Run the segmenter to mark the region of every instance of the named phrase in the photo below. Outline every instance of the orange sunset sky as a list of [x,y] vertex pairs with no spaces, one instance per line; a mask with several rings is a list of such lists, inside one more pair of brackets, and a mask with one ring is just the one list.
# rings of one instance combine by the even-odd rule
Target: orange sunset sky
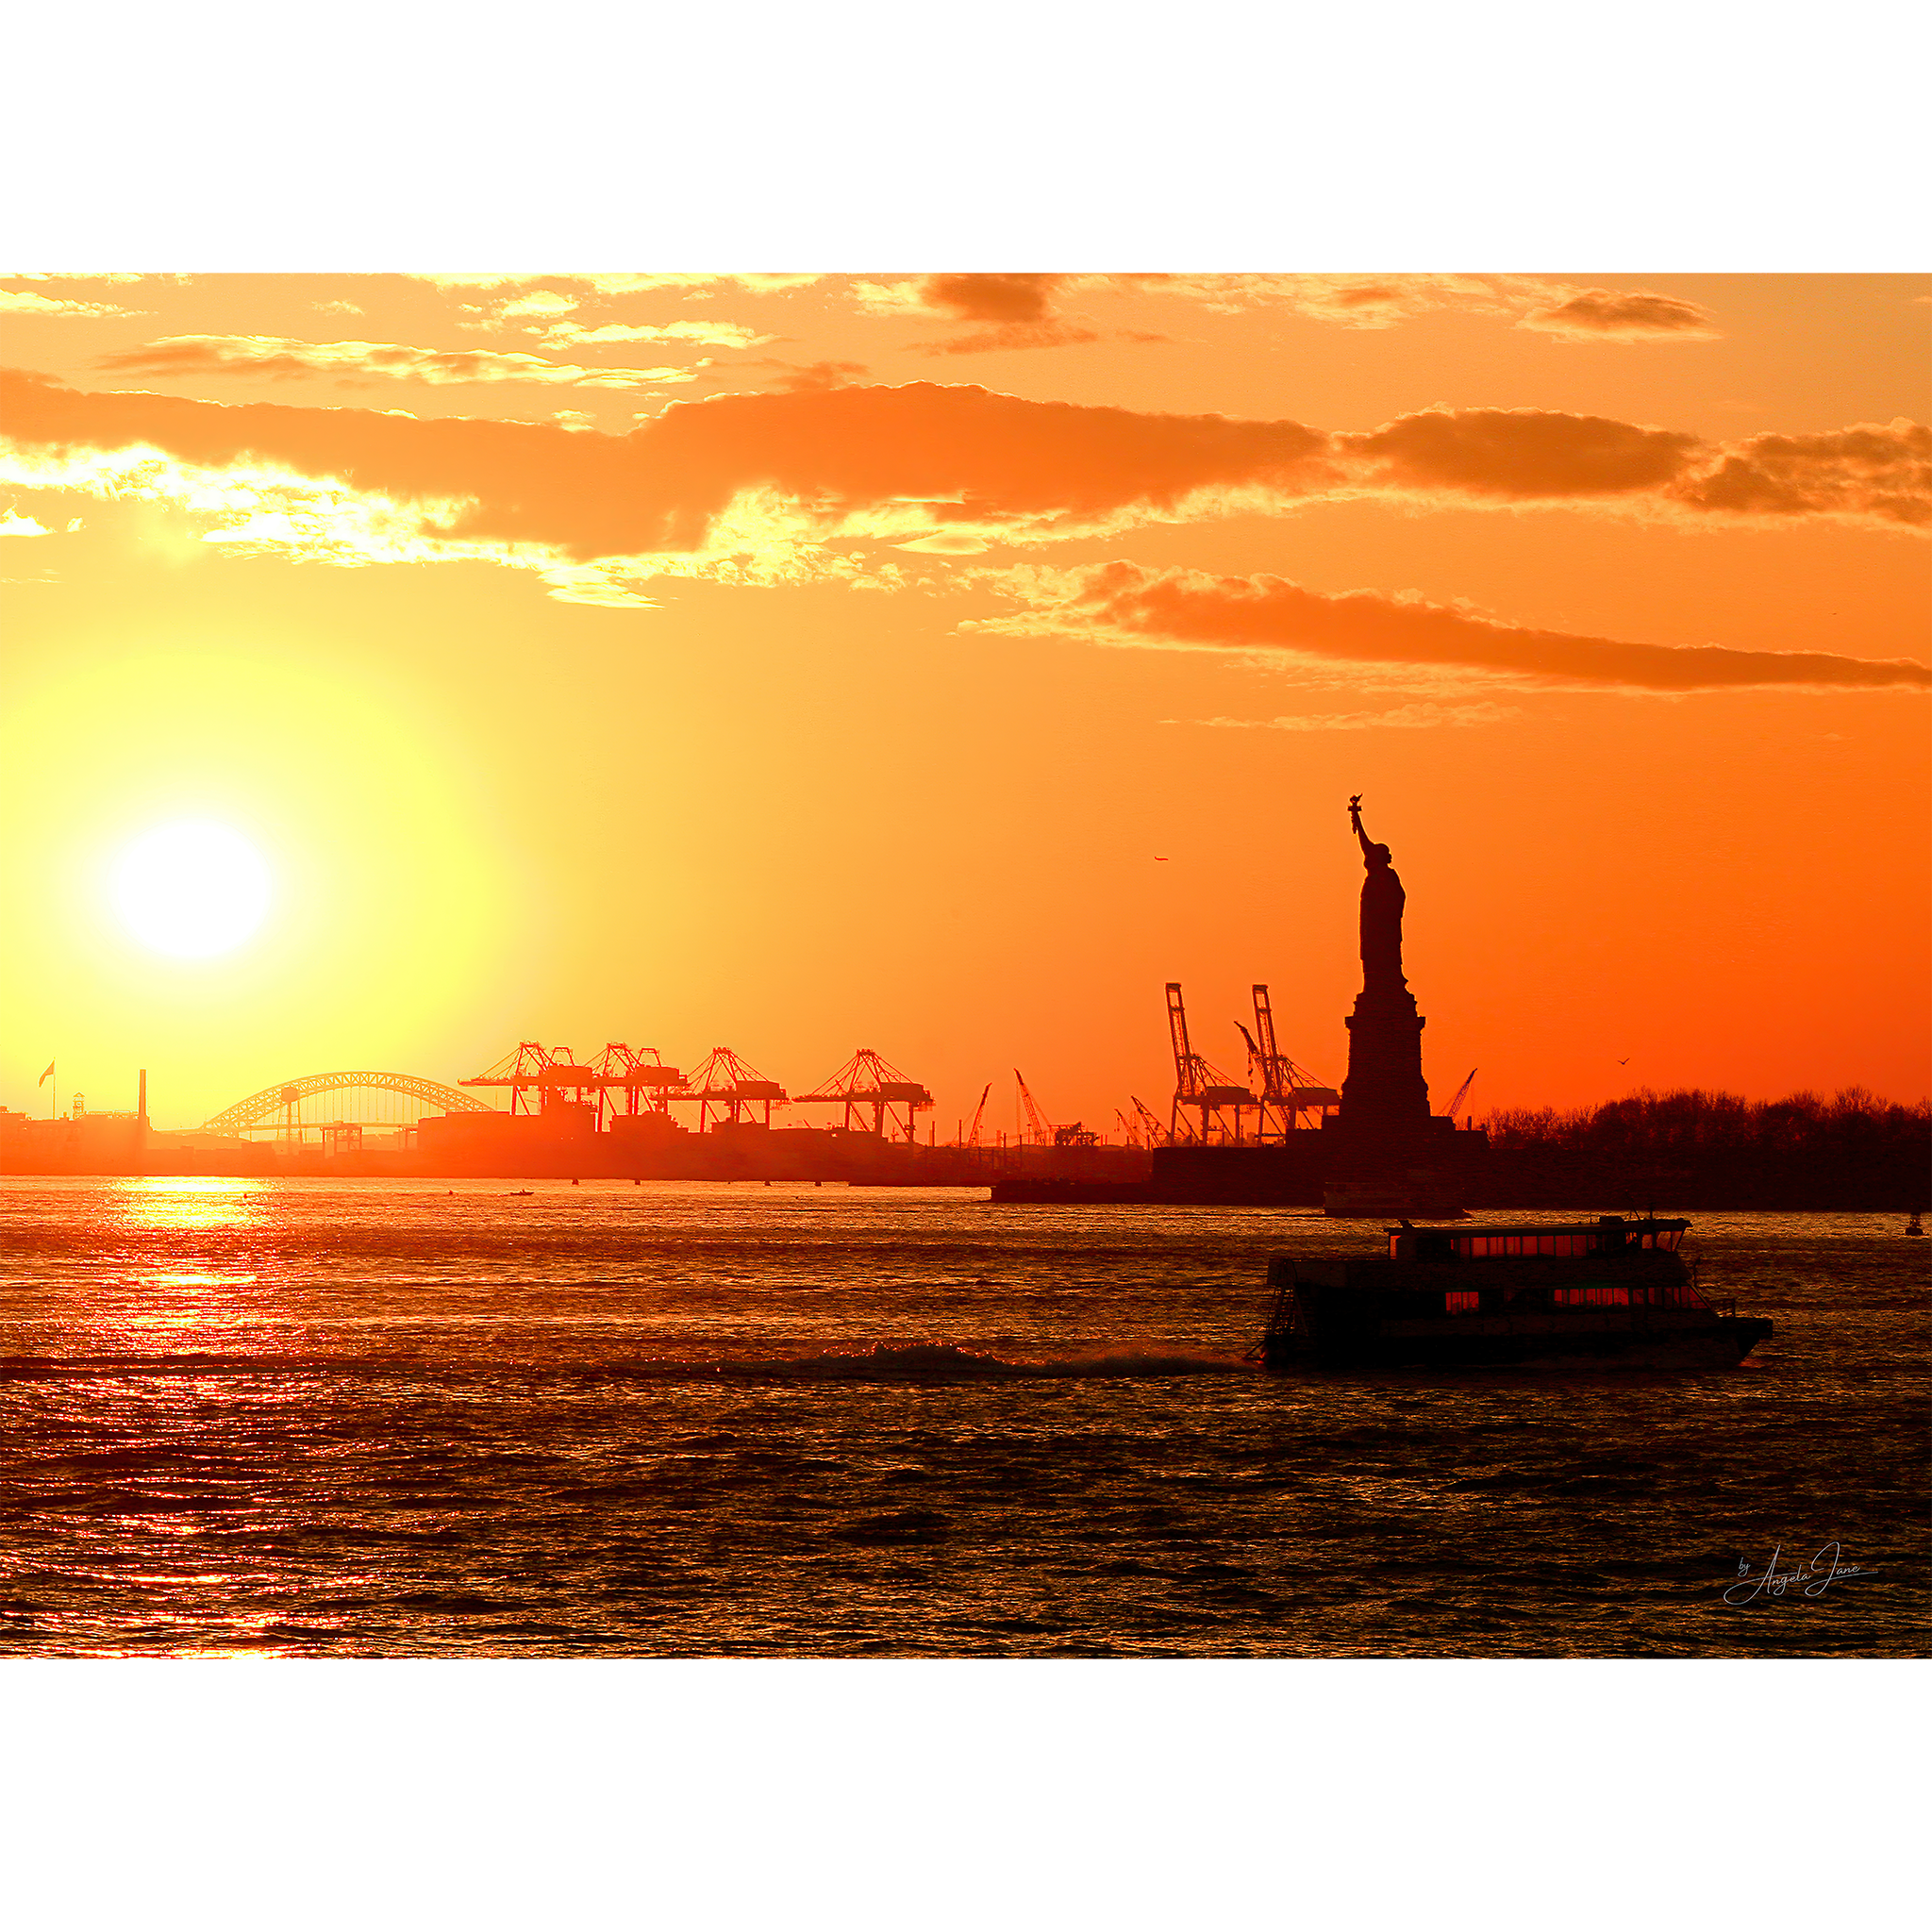
[[[522,1040],[655,1046],[683,1067],[723,1043],[799,1092],[868,1044],[934,1089],[940,1138],[1017,1063],[1050,1117],[1111,1128],[1130,1091],[1167,1111],[1163,981],[1183,981],[1198,1049],[1238,1074],[1251,982],[1269,982],[1286,1052],[1338,1083],[1358,975],[1353,792],[1407,889],[1407,957],[1436,1105],[1479,1066],[1472,1107],[1596,1103],[1642,1085],[1926,1093],[1932,874],[1927,725],[1932,276],[1779,275],[39,275],[0,280],[0,564],[7,607],[0,689],[0,1104],[44,1112],[43,1065],[97,1108],[130,1107],[144,1065],[157,1125],[188,1125],[272,1081],[337,1067],[467,1076]],[[254,939],[212,959],[152,954],[116,918],[108,881],[131,841],[185,816],[230,824],[269,861],[272,905]]]

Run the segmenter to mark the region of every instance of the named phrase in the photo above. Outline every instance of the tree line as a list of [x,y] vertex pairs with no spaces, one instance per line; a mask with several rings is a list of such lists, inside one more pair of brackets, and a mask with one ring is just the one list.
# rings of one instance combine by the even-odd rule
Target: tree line
[[1803,1091],[1768,1103],[1703,1089],[1646,1090],[1609,1103],[1574,1109],[1496,1109],[1484,1122],[1498,1167],[1538,1194],[1549,1187],[1561,1192],[1584,1173],[1621,1176],[1632,1188],[1650,1183],[1683,1205],[1891,1209],[1925,1208],[1932,1193],[1932,1105],[1890,1103],[1857,1086],[1829,1096]]

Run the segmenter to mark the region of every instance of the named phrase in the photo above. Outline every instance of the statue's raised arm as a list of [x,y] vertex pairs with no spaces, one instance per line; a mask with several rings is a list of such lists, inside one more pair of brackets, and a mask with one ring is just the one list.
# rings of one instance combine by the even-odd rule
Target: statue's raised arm
[[[1351,797],[1349,808],[1352,826],[1357,838],[1367,863],[1374,864],[1379,850],[1368,838],[1363,827],[1360,811],[1360,793]],[[1386,862],[1387,856],[1385,851],[1383,856]]]

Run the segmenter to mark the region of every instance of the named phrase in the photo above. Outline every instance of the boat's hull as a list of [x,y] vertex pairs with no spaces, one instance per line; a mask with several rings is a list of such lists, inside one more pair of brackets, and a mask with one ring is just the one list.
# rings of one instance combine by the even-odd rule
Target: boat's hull
[[1550,1366],[1680,1370],[1734,1367],[1774,1331],[1770,1320],[1729,1315],[1680,1325],[1568,1325],[1558,1320],[1524,1325],[1462,1323],[1391,1324],[1346,1333],[1310,1336],[1298,1330],[1274,1330],[1264,1339],[1261,1365],[1274,1371],[1305,1368],[1370,1371],[1413,1368],[1442,1369]]

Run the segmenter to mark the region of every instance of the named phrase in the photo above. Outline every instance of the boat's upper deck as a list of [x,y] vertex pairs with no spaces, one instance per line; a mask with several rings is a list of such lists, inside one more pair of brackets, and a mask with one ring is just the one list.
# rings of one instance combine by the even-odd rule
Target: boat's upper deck
[[1388,1230],[1391,1260],[1439,1262],[1527,1257],[1630,1256],[1644,1250],[1674,1252],[1690,1224],[1683,1220],[1604,1216],[1592,1223],[1566,1224],[1415,1227],[1407,1223]]

